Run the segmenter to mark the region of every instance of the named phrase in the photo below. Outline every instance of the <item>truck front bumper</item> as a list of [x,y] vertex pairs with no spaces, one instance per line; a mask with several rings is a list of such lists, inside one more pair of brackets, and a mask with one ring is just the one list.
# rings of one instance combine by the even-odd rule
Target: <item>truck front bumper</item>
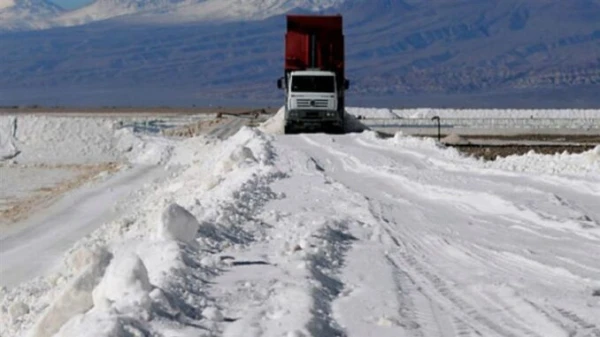
[[318,124],[326,122],[331,123],[342,123],[342,119],[338,111],[332,110],[290,110],[286,112],[286,123],[303,124]]
[[344,123],[343,119],[337,111],[325,110],[294,110],[286,112],[286,116],[285,127],[286,133],[307,132],[315,131],[318,132],[327,132],[340,133],[344,128]]

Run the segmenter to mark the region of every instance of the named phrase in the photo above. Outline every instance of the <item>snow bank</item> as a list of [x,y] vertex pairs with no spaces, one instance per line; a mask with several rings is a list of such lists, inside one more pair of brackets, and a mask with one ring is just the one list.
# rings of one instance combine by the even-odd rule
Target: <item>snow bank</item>
[[[76,244],[75,248],[65,256],[65,263],[56,273],[6,290],[5,296],[0,296],[0,309],[7,308],[5,314],[0,310],[0,335],[8,337],[23,336],[27,332],[31,337],[52,336],[80,336],[92,334],[96,336],[168,335],[203,335],[203,327],[218,323],[225,317],[203,291],[204,282],[225,266],[224,261],[210,253],[246,242],[253,237],[246,230],[260,227],[260,222],[248,215],[265,200],[276,197],[266,186],[271,181],[281,176],[273,167],[274,153],[271,147],[272,137],[254,129],[245,127],[226,141],[208,140],[201,137],[170,142],[159,138],[137,138],[125,132],[119,132],[121,138],[120,149],[129,148],[133,158],[140,158],[134,152],[140,139],[148,144],[140,146],[140,154],[145,149],[169,149],[161,163],[173,173],[169,179],[148,184],[128,201],[128,210],[123,217],[105,225]],[[11,322],[7,303],[23,303],[13,310],[16,319]],[[87,247],[107,247],[108,255]],[[195,322],[192,326],[185,322]]]
[[285,107],[281,107],[276,114],[260,125],[258,129],[266,133],[273,134],[284,134],[285,118]]
[[572,154],[565,152],[551,155],[539,154],[532,151],[524,155],[514,155],[496,159],[495,161],[485,162],[485,167],[511,171],[537,173],[556,175],[582,175],[600,178],[600,146],[596,146],[594,149],[578,154]]
[[[532,151],[524,155],[513,155],[499,158],[493,161],[485,161],[466,157],[454,148],[444,146],[432,138],[426,138],[407,136],[398,131],[392,139],[379,139],[375,133],[368,131],[363,135],[363,139],[367,139],[376,143],[413,151],[421,156],[429,156],[434,160],[445,166],[462,165],[471,170],[480,169],[496,169],[506,171],[554,175],[567,175],[586,176],[600,179],[600,158],[598,146],[594,149],[582,153],[574,154],[565,152],[558,154],[539,154]],[[462,141],[459,136],[450,136],[450,140]]]

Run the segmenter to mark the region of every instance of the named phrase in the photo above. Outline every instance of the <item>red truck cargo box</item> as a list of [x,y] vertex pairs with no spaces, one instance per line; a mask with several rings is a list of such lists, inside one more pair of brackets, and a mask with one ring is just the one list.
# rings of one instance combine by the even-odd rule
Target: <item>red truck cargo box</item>
[[322,16],[300,15],[287,15],[287,29],[285,45],[285,69],[286,73],[290,71],[303,70],[310,68],[316,68],[322,70],[335,72],[342,82],[344,78],[344,46],[343,23],[342,16]]

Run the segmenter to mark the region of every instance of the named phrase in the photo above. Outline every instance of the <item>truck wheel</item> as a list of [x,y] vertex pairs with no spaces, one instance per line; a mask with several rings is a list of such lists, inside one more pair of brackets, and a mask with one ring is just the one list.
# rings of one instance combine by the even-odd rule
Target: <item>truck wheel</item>
[[292,125],[286,124],[284,127],[284,134],[291,134],[293,133],[293,129]]
[[345,134],[345,131],[344,126],[334,125],[333,125],[329,128],[329,132],[332,134]]

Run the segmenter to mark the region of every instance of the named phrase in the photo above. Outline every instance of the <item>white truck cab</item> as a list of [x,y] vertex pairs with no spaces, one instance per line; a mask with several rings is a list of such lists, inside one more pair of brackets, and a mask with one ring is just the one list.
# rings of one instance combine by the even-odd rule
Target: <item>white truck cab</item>
[[[313,128],[317,129],[325,125],[330,125],[333,127],[341,127],[343,123],[343,119],[338,112],[339,102],[339,90],[335,73],[330,71],[312,70],[303,70],[301,71],[293,71],[289,73],[285,86],[286,92],[285,117],[286,125],[286,131],[290,131],[293,128],[312,129]],[[281,89],[285,80],[282,78],[278,84]]]

